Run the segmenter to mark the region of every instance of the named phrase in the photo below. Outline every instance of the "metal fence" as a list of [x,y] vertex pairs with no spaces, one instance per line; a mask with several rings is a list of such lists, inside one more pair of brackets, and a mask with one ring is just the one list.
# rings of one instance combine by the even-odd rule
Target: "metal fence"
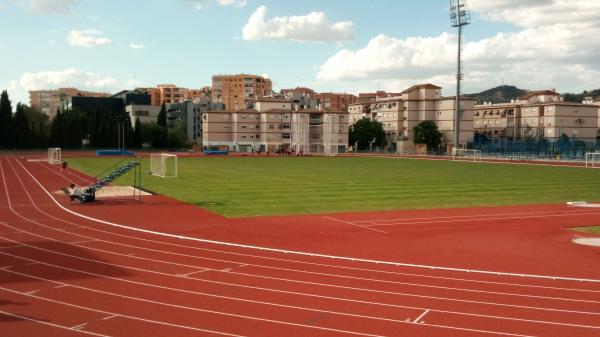
[[540,140],[519,141],[497,140],[471,143],[468,147],[474,149],[481,150],[482,155],[490,157],[515,157],[537,159],[584,160],[586,153],[600,151],[600,142],[592,142],[579,140],[575,139],[552,141],[542,139]]

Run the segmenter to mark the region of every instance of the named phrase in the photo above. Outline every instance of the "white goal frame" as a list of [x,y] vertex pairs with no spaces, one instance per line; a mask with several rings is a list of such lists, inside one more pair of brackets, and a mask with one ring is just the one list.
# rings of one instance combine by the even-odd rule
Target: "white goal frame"
[[61,148],[48,148],[48,163],[55,164],[61,164],[62,162],[62,153]]
[[478,161],[482,161],[481,150],[470,149],[460,148],[453,148],[452,151],[452,156],[453,160],[467,160],[476,162]]
[[600,168],[600,152],[587,152],[585,156],[585,163],[586,167],[595,168]]
[[[152,153],[150,160],[150,174],[164,178],[176,178],[178,175],[178,159],[177,155],[173,154],[165,153]],[[173,172],[167,172],[167,161],[170,159],[174,160]]]

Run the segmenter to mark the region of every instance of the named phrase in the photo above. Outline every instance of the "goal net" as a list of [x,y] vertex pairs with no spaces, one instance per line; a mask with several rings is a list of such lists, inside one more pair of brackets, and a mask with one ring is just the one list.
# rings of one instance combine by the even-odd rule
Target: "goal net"
[[62,163],[61,150],[61,148],[48,148],[48,162],[54,164],[58,164]]
[[453,160],[463,160],[476,161],[480,161],[482,160],[481,155],[481,151],[479,150],[470,149],[458,148],[453,148],[452,153]]
[[586,153],[585,158],[586,167],[596,168],[600,168],[600,152],[589,152],[591,153]]
[[177,161],[178,160],[177,155],[164,153],[158,154],[151,154],[150,166],[150,173],[157,176],[165,178],[170,178],[177,177],[178,172]]

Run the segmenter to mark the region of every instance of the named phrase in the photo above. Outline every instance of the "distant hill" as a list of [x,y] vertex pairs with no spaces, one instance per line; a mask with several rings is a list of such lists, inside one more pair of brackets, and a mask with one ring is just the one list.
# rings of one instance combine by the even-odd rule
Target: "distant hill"
[[572,102],[577,102],[581,103],[586,97],[590,97],[595,98],[600,97],[600,89],[595,89],[597,90],[587,91],[587,90],[582,93],[577,94],[569,93],[562,94],[563,97],[565,101]]
[[514,86],[504,85],[483,91],[479,93],[468,94],[464,96],[470,97],[476,99],[478,105],[484,102],[501,103],[507,103],[514,99],[518,98],[527,92],[526,90],[520,89]]
[[[467,94],[465,96],[476,99],[478,105],[484,102],[501,103],[507,103],[514,99],[516,99],[529,91],[527,90],[520,89],[514,86],[502,85],[479,93]],[[561,94],[566,102],[577,102],[581,103],[586,97],[590,97],[595,98],[600,97],[600,89],[595,89],[597,90],[585,91],[581,93],[565,93]]]

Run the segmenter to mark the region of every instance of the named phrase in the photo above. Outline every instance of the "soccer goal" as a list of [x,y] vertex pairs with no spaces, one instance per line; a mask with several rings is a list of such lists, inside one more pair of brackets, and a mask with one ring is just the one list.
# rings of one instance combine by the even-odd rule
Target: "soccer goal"
[[586,167],[595,168],[600,168],[600,152],[588,152],[590,153],[586,153],[585,158]]
[[48,163],[57,164],[58,164],[62,163],[61,148],[48,148]]
[[157,176],[165,178],[172,178],[177,177],[178,171],[177,155],[165,153],[161,153],[159,154],[151,154],[151,162],[150,173]]
[[457,148],[453,148],[452,153],[453,160],[460,160],[477,161],[481,161],[482,159],[480,150],[471,149]]

